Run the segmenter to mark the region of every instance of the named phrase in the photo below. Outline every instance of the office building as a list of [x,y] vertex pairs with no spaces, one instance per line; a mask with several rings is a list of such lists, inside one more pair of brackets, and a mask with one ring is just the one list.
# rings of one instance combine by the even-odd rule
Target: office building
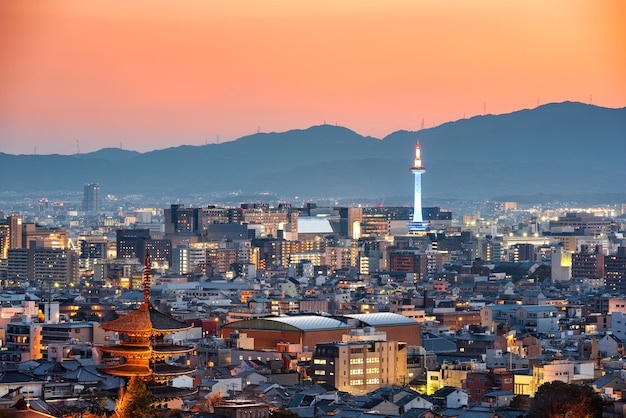
[[337,341],[317,344],[313,355],[312,374],[313,380],[319,384],[325,384],[333,386],[339,390],[353,394],[362,395],[384,386],[403,385],[407,383],[407,353],[406,344],[387,340],[385,332],[376,332],[371,328],[344,335],[341,342]]
[[100,199],[100,188],[99,183],[95,182],[93,183],[88,183],[84,185],[83,199],[82,204],[83,211],[86,213],[95,213],[99,212],[101,208]]
[[604,261],[604,275],[606,284],[606,288],[624,295],[626,292],[626,247],[619,247],[617,254],[605,256]]
[[166,236],[200,236],[202,232],[202,209],[198,208],[186,208],[180,204],[172,204],[169,209],[164,209],[165,229]]

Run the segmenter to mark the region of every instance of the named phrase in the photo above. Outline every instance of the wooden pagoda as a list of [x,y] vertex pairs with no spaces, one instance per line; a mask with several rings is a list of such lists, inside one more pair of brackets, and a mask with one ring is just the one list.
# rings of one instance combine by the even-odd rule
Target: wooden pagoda
[[195,347],[187,345],[176,345],[165,341],[164,336],[175,332],[190,329],[189,325],[157,310],[150,302],[150,258],[147,253],[143,278],[144,292],[144,301],[138,309],[117,319],[101,325],[102,329],[119,333],[121,342],[113,345],[101,346],[100,350],[118,360],[117,363],[101,367],[101,371],[108,374],[128,378],[135,376],[139,376],[145,379],[148,384],[148,388],[156,399],[180,397],[196,393],[195,389],[183,389],[167,386],[168,380],[173,377],[192,373],[194,369],[167,361],[173,357],[183,355],[194,351]]

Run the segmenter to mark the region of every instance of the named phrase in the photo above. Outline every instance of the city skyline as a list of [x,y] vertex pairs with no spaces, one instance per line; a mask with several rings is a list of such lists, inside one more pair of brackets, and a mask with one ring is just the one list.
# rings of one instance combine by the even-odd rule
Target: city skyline
[[110,146],[145,152],[184,144],[193,145],[228,141],[253,133],[305,128],[325,123],[338,124],[364,135],[380,137],[401,129],[414,130],[485,113],[502,114],[551,102],[578,101],[608,107],[624,107],[626,95],[626,37],[620,23],[626,15],[626,6],[618,2],[570,1],[565,9],[560,2],[489,3],[482,1],[438,3],[422,1],[356,2],[300,4],[291,2],[216,4],[194,1],[182,8],[169,2],[109,2],[105,5],[73,1],[39,3],[28,1],[2,3],[0,34],[0,152],[34,154],[89,152]]

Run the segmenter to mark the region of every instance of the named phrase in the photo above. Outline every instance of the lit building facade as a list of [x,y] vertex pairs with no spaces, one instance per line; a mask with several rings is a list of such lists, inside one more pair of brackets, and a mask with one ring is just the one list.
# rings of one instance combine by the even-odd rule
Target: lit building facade
[[407,383],[407,353],[406,344],[387,340],[384,332],[379,333],[368,330],[360,335],[345,335],[342,342],[333,342],[316,344],[312,365],[312,379],[319,384],[328,384],[334,386],[340,391],[344,391],[352,394],[361,395],[375,390],[381,387],[395,385],[403,385]]

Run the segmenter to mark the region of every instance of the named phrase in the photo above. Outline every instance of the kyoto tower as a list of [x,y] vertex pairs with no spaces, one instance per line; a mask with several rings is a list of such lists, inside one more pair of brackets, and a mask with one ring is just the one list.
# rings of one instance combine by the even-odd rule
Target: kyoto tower
[[428,228],[428,223],[423,221],[421,191],[421,175],[426,171],[424,166],[422,165],[421,156],[421,148],[418,141],[415,148],[415,157],[414,164],[410,169],[414,176],[414,208],[412,221],[408,224],[410,233],[414,233],[424,231]]

